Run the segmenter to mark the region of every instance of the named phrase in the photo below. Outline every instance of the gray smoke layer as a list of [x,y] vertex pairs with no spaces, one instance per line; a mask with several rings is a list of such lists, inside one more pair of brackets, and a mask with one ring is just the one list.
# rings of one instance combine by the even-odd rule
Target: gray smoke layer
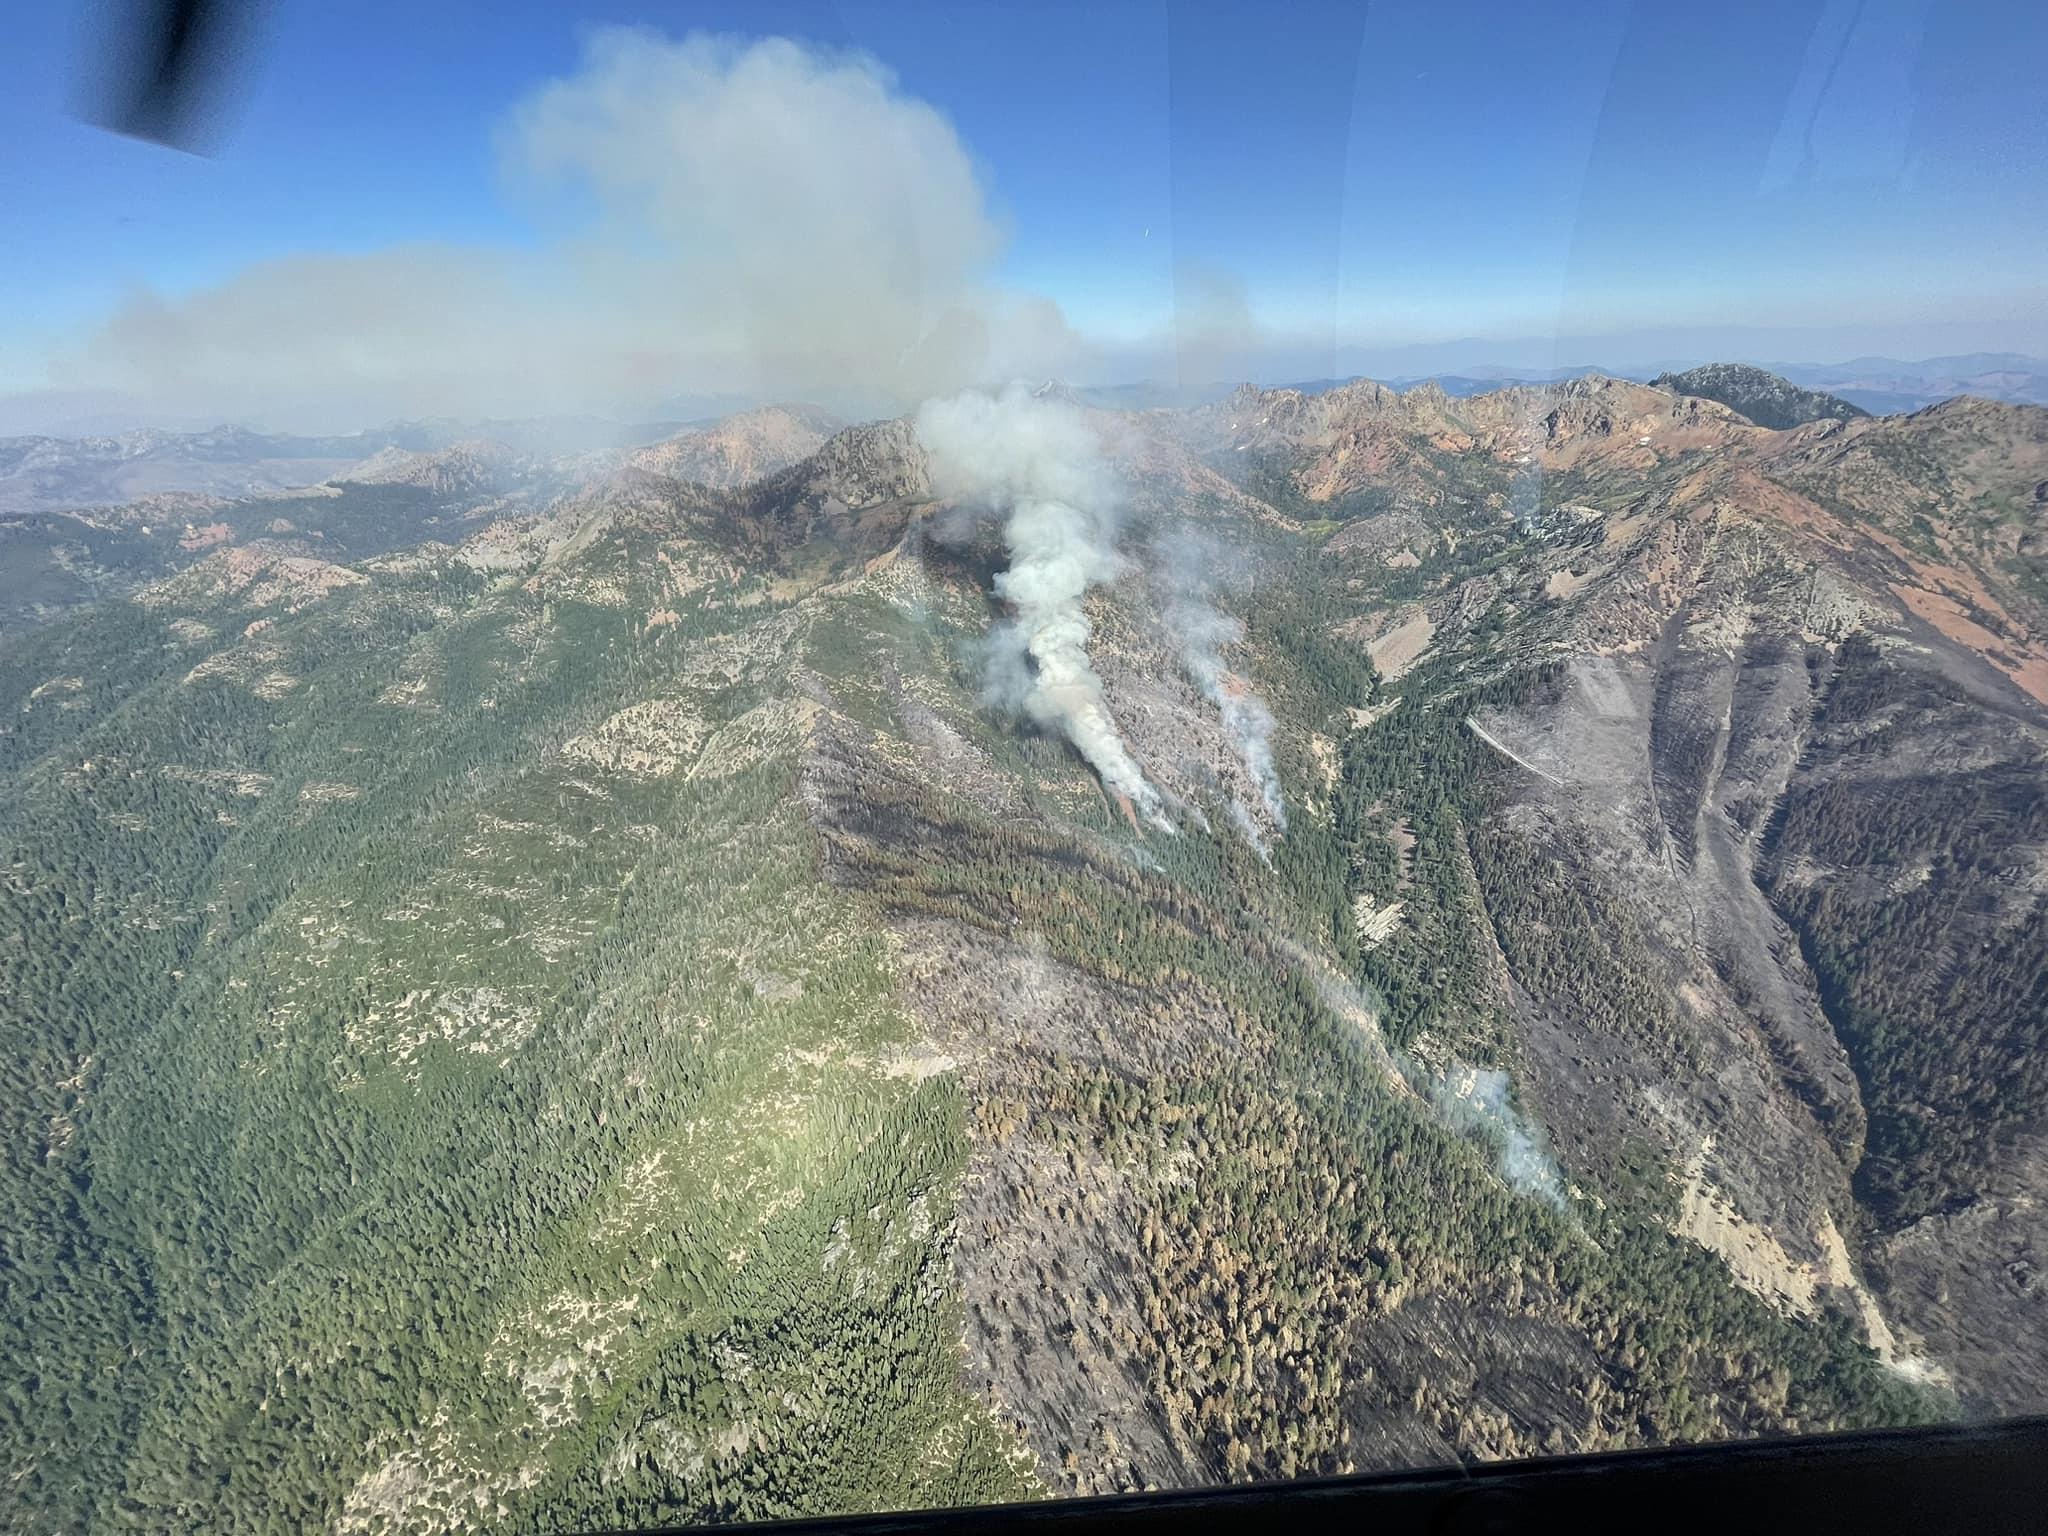
[[[1207,541],[1189,537],[1159,549],[1159,572],[1169,586],[1162,615],[1183,667],[1205,698],[1217,707],[1225,733],[1250,776],[1275,827],[1286,827],[1285,806],[1270,744],[1275,723],[1269,708],[1225,659],[1226,650],[1244,640],[1240,621],[1216,607],[1210,575],[1227,556]],[[1250,841],[1257,841],[1256,829],[1242,807],[1233,803],[1233,818]]]
[[608,412],[630,420],[725,408],[688,401],[816,399],[852,414],[898,411],[921,399],[993,379],[1073,370],[1081,345],[1050,299],[1008,289],[997,278],[1006,235],[974,158],[948,119],[869,55],[790,41],[602,27],[587,32],[580,61],[512,106],[497,131],[506,205],[530,239],[284,253],[203,287],[134,292],[97,326],[54,336],[41,361],[0,324],[0,416],[14,376],[108,400],[105,409],[340,431],[399,416]]
[[928,402],[917,414],[916,431],[929,457],[934,487],[939,493],[1000,517],[1011,563],[994,584],[1015,615],[989,635],[989,699],[1065,734],[1109,788],[1158,825],[1166,826],[1158,795],[1124,746],[1089,655],[1090,626],[1082,602],[1089,587],[1115,579],[1123,565],[1116,548],[1119,498],[1098,441],[1080,412],[1063,402],[1036,397],[1019,384],[996,396],[974,393]]

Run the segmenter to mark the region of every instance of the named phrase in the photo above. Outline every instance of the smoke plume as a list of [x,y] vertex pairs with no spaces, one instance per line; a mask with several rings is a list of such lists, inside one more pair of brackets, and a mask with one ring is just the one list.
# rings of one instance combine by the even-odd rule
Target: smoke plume
[[1457,1062],[1441,1073],[1406,1051],[1389,1048],[1379,1027],[1384,1005],[1376,994],[1340,977],[1328,964],[1286,937],[1276,936],[1277,946],[1302,966],[1328,1008],[1359,1031],[1361,1041],[1396,1084],[1428,1103],[1444,1128],[1493,1146],[1500,1176],[1513,1190],[1567,1211],[1567,1191],[1561,1172],[1545,1146],[1541,1130],[1522,1117],[1510,1101],[1510,1079],[1505,1072]]
[[88,334],[53,339],[49,384],[128,400],[139,413],[252,418],[273,427],[341,431],[395,415],[507,416],[560,411],[667,414],[678,400],[809,398],[853,414],[888,411],[993,379],[1066,369],[1078,343],[1050,300],[1004,288],[996,273],[1006,238],[978,168],[950,121],[867,55],[792,42],[606,28],[591,33],[578,66],[515,103],[496,133],[507,211],[531,226],[531,238],[484,244],[429,243],[279,256],[195,289],[137,292]]
[[1067,736],[1110,790],[1127,797],[1135,809],[1165,827],[1158,795],[1130,755],[1110,714],[1087,648],[1092,630],[1082,606],[1088,587],[1115,579],[1123,564],[1116,548],[1119,498],[1096,437],[1077,409],[1014,385],[998,396],[973,393],[927,403],[917,415],[917,433],[930,458],[934,488],[944,495],[1001,518],[1011,564],[996,579],[995,588],[1014,614],[989,635],[988,689],[991,699]]
[[[1271,822],[1283,830],[1286,824],[1285,806],[1270,744],[1275,722],[1267,705],[1226,662],[1224,652],[1244,639],[1241,623],[1215,605],[1209,572],[1216,568],[1221,554],[1203,540],[1186,537],[1158,550],[1157,570],[1169,588],[1162,610],[1165,623],[1182,665],[1205,699],[1217,707],[1226,736],[1252,779]],[[1233,818],[1250,841],[1257,842],[1257,830],[1245,808],[1233,802]]]
[[1505,1072],[1460,1064],[1429,1083],[1430,1097],[1449,1127],[1481,1137],[1496,1144],[1501,1175],[1510,1186],[1562,1209],[1566,1201],[1560,1173],[1534,1131],[1509,1103],[1509,1079]]

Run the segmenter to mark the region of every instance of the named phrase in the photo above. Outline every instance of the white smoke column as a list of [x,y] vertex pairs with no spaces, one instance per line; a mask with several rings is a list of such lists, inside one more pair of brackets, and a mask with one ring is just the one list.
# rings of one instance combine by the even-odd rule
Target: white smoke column
[[1512,1189],[1567,1212],[1569,1208],[1563,1175],[1545,1147],[1541,1129],[1524,1119],[1509,1102],[1510,1080],[1505,1072],[1457,1062],[1440,1074],[1406,1052],[1389,1048],[1380,1029],[1383,1004],[1376,995],[1338,976],[1328,964],[1283,935],[1269,934],[1276,946],[1302,966],[1325,1003],[1337,1016],[1358,1030],[1360,1039],[1397,1087],[1427,1101],[1441,1124],[1453,1132],[1490,1143],[1496,1151],[1500,1176]]
[[1042,724],[1060,729],[1110,788],[1158,825],[1166,826],[1157,794],[1126,749],[1108,708],[1088,651],[1091,627],[1081,605],[1089,586],[1114,580],[1123,565],[1116,549],[1118,495],[1095,435],[1076,408],[1014,385],[998,396],[973,393],[929,402],[918,412],[916,430],[929,458],[934,487],[939,493],[1001,516],[1011,565],[996,578],[995,589],[1012,607],[1015,617],[990,635],[990,695]]
[[[1256,786],[1272,824],[1284,830],[1287,824],[1284,802],[1270,744],[1275,724],[1268,706],[1225,661],[1224,650],[1243,641],[1240,621],[1215,607],[1207,572],[1216,562],[1219,553],[1200,540],[1184,539],[1161,552],[1158,568],[1172,587],[1162,613],[1182,664],[1204,697],[1216,706],[1226,735]],[[1249,840],[1258,840],[1241,806],[1232,807]]]
[[1481,1136],[1497,1143],[1501,1176],[1512,1187],[1562,1209],[1566,1201],[1561,1174],[1532,1129],[1509,1103],[1509,1080],[1505,1072],[1458,1064],[1430,1085],[1431,1097],[1446,1123],[1454,1129]]

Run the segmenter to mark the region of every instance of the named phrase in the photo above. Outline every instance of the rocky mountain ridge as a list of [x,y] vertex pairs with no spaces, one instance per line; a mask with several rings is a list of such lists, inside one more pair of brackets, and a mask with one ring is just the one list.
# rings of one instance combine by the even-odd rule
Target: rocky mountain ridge
[[629,461],[632,465],[681,480],[730,489],[764,479],[812,455],[847,424],[819,408],[800,406],[770,406],[732,416],[705,427],[689,430],[634,452]]
[[1823,392],[1803,389],[1778,376],[1750,365],[1723,363],[1660,375],[1651,381],[1652,385],[1683,394],[1718,400],[1760,426],[1779,431],[1817,420],[1854,420],[1871,414],[1861,407]]
[[[0,1008],[7,1062],[0,1357],[43,1362],[0,1421],[18,1466],[3,1518],[170,1529],[537,1530],[1097,1491],[2025,1411],[2042,1403],[2048,751],[2040,670],[2048,412],[1959,401],[1911,417],[1763,429],[1717,402],[1603,377],[1457,400],[1439,390],[1242,391],[1192,411],[1086,411],[1120,485],[1120,560],[1080,606],[1103,705],[1173,828],[1127,820],[1067,741],[1003,710],[985,675],[1004,537],[939,500],[909,422],[855,425],[737,489],[611,460],[559,487],[421,472],[276,497],[93,514],[44,546],[52,561],[0,646]],[[1266,709],[1286,825],[1245,815],[1246,765],[1221,699]],[[1195,600],[1216,614],[1213,667],[1192,667],[1177,613]],[[140,551],[87,582],[80,529]]]

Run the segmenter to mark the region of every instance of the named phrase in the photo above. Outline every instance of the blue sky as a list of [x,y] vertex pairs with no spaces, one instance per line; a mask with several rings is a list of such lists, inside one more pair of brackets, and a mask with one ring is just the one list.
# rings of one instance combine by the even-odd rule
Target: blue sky
[[94,385],[89,365],[50,366],[140,292],[167,300],[233,283],[250,264],[297,255],[364,255],[423,243],[509,253],[565,244],[563,201],[506,170],[505,122],[544,82],[577,74],[591,29],[623,22],[675,37],[706,30],[865,50],[894,74],[898,96],[936,108],[971,156],[1000,245],[988,284],[1056,302],[1096,373],[1221,369],[1289,376],[1368,365],[1469,359],[1633,362],[1728,344],[1785,360],[1994,348],[2048,352],[2048,6],[1835,0],[1684,7],[1591,0],[1569,5],[752,4],[272,3],[237,102],[205,158],[119,138],[68,114],[92,8],[27,7],[0,62],[0,392]]

